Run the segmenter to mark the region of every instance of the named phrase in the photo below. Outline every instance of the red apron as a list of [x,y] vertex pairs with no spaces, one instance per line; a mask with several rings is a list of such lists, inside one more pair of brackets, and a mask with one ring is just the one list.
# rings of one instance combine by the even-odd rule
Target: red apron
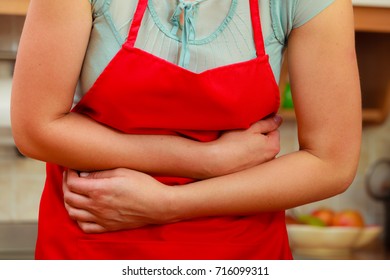
[[[86,115],[99,122],[125,133],[140,134],[165,134],[178,135],[200,141],[210,141],[216,139],[223,130],[247,128],[253,123],[278,111],[279,103],[279,91],[265,52],[260,21],[258,0],[249,0],[257,57],[251,60],[211,69],[200,73],[194,73],[144,51],[134,46],[148,0],[140,0],[130,29],[128,39],[100,76],[92,87],[75,107],[74,111]],[[53,164],[47,164],[47,178],[40,205],[38,237],[36,251],[36,259],[250,259],[291,259],[285,224],[284,211],[263,213],[254,215],[201,218],[172,224],[149,226],[137,229],[99,234],[84,234],[75,222],[69,218],[63,202],[62,183],[63,168]],[[162,182],[169,185],[183,185],[192,179],[175,177],[157,177]]]

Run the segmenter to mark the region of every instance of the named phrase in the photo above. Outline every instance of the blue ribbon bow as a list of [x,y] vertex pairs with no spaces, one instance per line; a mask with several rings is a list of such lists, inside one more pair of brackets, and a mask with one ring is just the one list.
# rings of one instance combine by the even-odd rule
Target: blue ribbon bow
[[[177,35],[179,28],[182,28],[181,40],[182,44],[182,49],[180,53],[179,66],[186,68],[188,67],[190,60],[190,53],[188,49],[188,42],[195,39],[195,21],[194,17],[197,5],[202,2],[207,0],[188,1],[184,0],[180,0],[170,20],[173,26],[171,33]],[[180,15],[184,12],[184,19],[182,27],[180,21]]]

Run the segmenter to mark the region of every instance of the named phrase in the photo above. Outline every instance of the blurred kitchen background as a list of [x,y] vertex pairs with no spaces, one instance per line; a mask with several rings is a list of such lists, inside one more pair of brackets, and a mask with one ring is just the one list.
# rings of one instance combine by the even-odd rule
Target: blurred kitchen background
[[[360,162],[357,175],[351,187],[343,194],[333,198],[301,207],[299,211],[308,212],[319,206],[327,206],[336,210],[340,210],[349,208],[361,211],[367,224],[383,225],[385,218],[384,203],[373,199],[367,194],[365,180],[366,173],[370,166],[379,160],[385,158],[390,159],[390,119],[389,115],[390,103],[390,0],[355,0],[356,42],[361,76],[363,103],[363,136]],[[17,151],[12,140],[10,124],[9,110],[12,76],[15,58],[29,0],[0,0],[0,259],[28,259],[33,258],[33,253],[39,202],[45,179],[45,163],[22,157]],[[286,120],[281,129],[282,154],[296,150],[298,146],[296,134],[296,125],[292,105],[288,101],[288,73],[284,72],[280,83],[283,100],[281,112]],[[382,240],[383,236],[380,236],[376,243],[350,256],[350,258],[377,259],[389,258],[389,254],[383,251]]]

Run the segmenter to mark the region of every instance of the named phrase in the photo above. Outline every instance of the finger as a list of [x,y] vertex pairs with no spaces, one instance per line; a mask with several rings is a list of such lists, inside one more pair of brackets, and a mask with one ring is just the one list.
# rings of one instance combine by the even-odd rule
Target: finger
[[73,207],[79,208],[82,209],[89,209],[90,202],[90,198],[86,197],[88,196],[78,194],[71,191],[65,185],[63,189],[64,191],[64,203],[65,203]]
[[72,172],[74,171],[68,170],[66,171],[64,171],[62,179],[62,183],[63,193],[65,197],[65,194],[69,193],[70,191],[68,183],[68,177],[71,171]]
[[96,216],[91,213],[87,211],[82,209],[78,209],[65,204],[66,206],[66,208],[71,219],[75,220],[79,222],[96,222],[97,220]]
[[[104,170],[100,171],[88,172],[81,172],[79,173],[79,177],[89,179],[102,179],[116,177],[120,177],[124,176],[125,172],[125,169],[123,168],[115,168],[117,169]],[[130,172],[130,170],[126,171],[129,172]]]
[[71,203],[71,199],[70,201],[72,195],[75,194],[70,188],[68,184],[68,176],[71,176],[70,173],[75,171],[72,171],[68,170],[70,171],[65,171],[63,174],[62,186],[64,202]]
[[89,197],[91,193],[102,187],[103,184],[108,182],[103,182],[103,180],[99,179],[95,179],[93,180],[85,178],[79,176],[77,172],[73,170],[69,170],[66,177],[64,183],[62,184],[70,190],[68,191]]
[[257,122],[252,125],[249,129],[251,131],[255,133],[267,134],[270,132],[275,130],[279,128],[282,122],[282,118],[278,115],[275,115],[275,116],[264,119]]
[[100,226],[99,224],[87,222],[78,222],[79,227],[86,233],[103,233],[107,231],[104,227]]
[[265,156],[268,160],[275,158],[279,153],[280,151],[280,134],[278,130],[273,130],[275,131],[272,131],[266,135],[268,148],[266,153]]
[[269,139],[273,139],[279,143],[280,138],[280,134],[279,130],[275,129],[277,130],[274,130],[268,133],[267,135]]

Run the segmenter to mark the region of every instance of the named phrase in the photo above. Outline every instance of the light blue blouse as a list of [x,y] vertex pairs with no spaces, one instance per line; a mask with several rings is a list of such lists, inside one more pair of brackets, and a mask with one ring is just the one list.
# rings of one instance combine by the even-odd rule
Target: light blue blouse
[[[249,5],[249,0],[205,0],[196,5],[190,19],[193,29],[187,37],[183,36],[182,32],[188,32],[189,28],[185,29],[187,22],[181,22],[177,29],[178,20],[174,21],[173,16],[180,2],[192,2],[189,0],[149,0],[148,8],[144,16],[135,46],[171,62],[182,66],[191,71],[198,72],[225,65],[248,60],[256,56],[252,33],[252,28]],[[76,95],[75,102],[88,90],[125,41],[138,0],[90,0],[93,17],[93,26],[80,80],[80,91]],[[269,56],[271,66],[276,79],[279,80],[283,51],[287,44],[289,35],[292,29],[303,25],[331,4],[335,0],[259,0],[263,33],[266,51]]]

